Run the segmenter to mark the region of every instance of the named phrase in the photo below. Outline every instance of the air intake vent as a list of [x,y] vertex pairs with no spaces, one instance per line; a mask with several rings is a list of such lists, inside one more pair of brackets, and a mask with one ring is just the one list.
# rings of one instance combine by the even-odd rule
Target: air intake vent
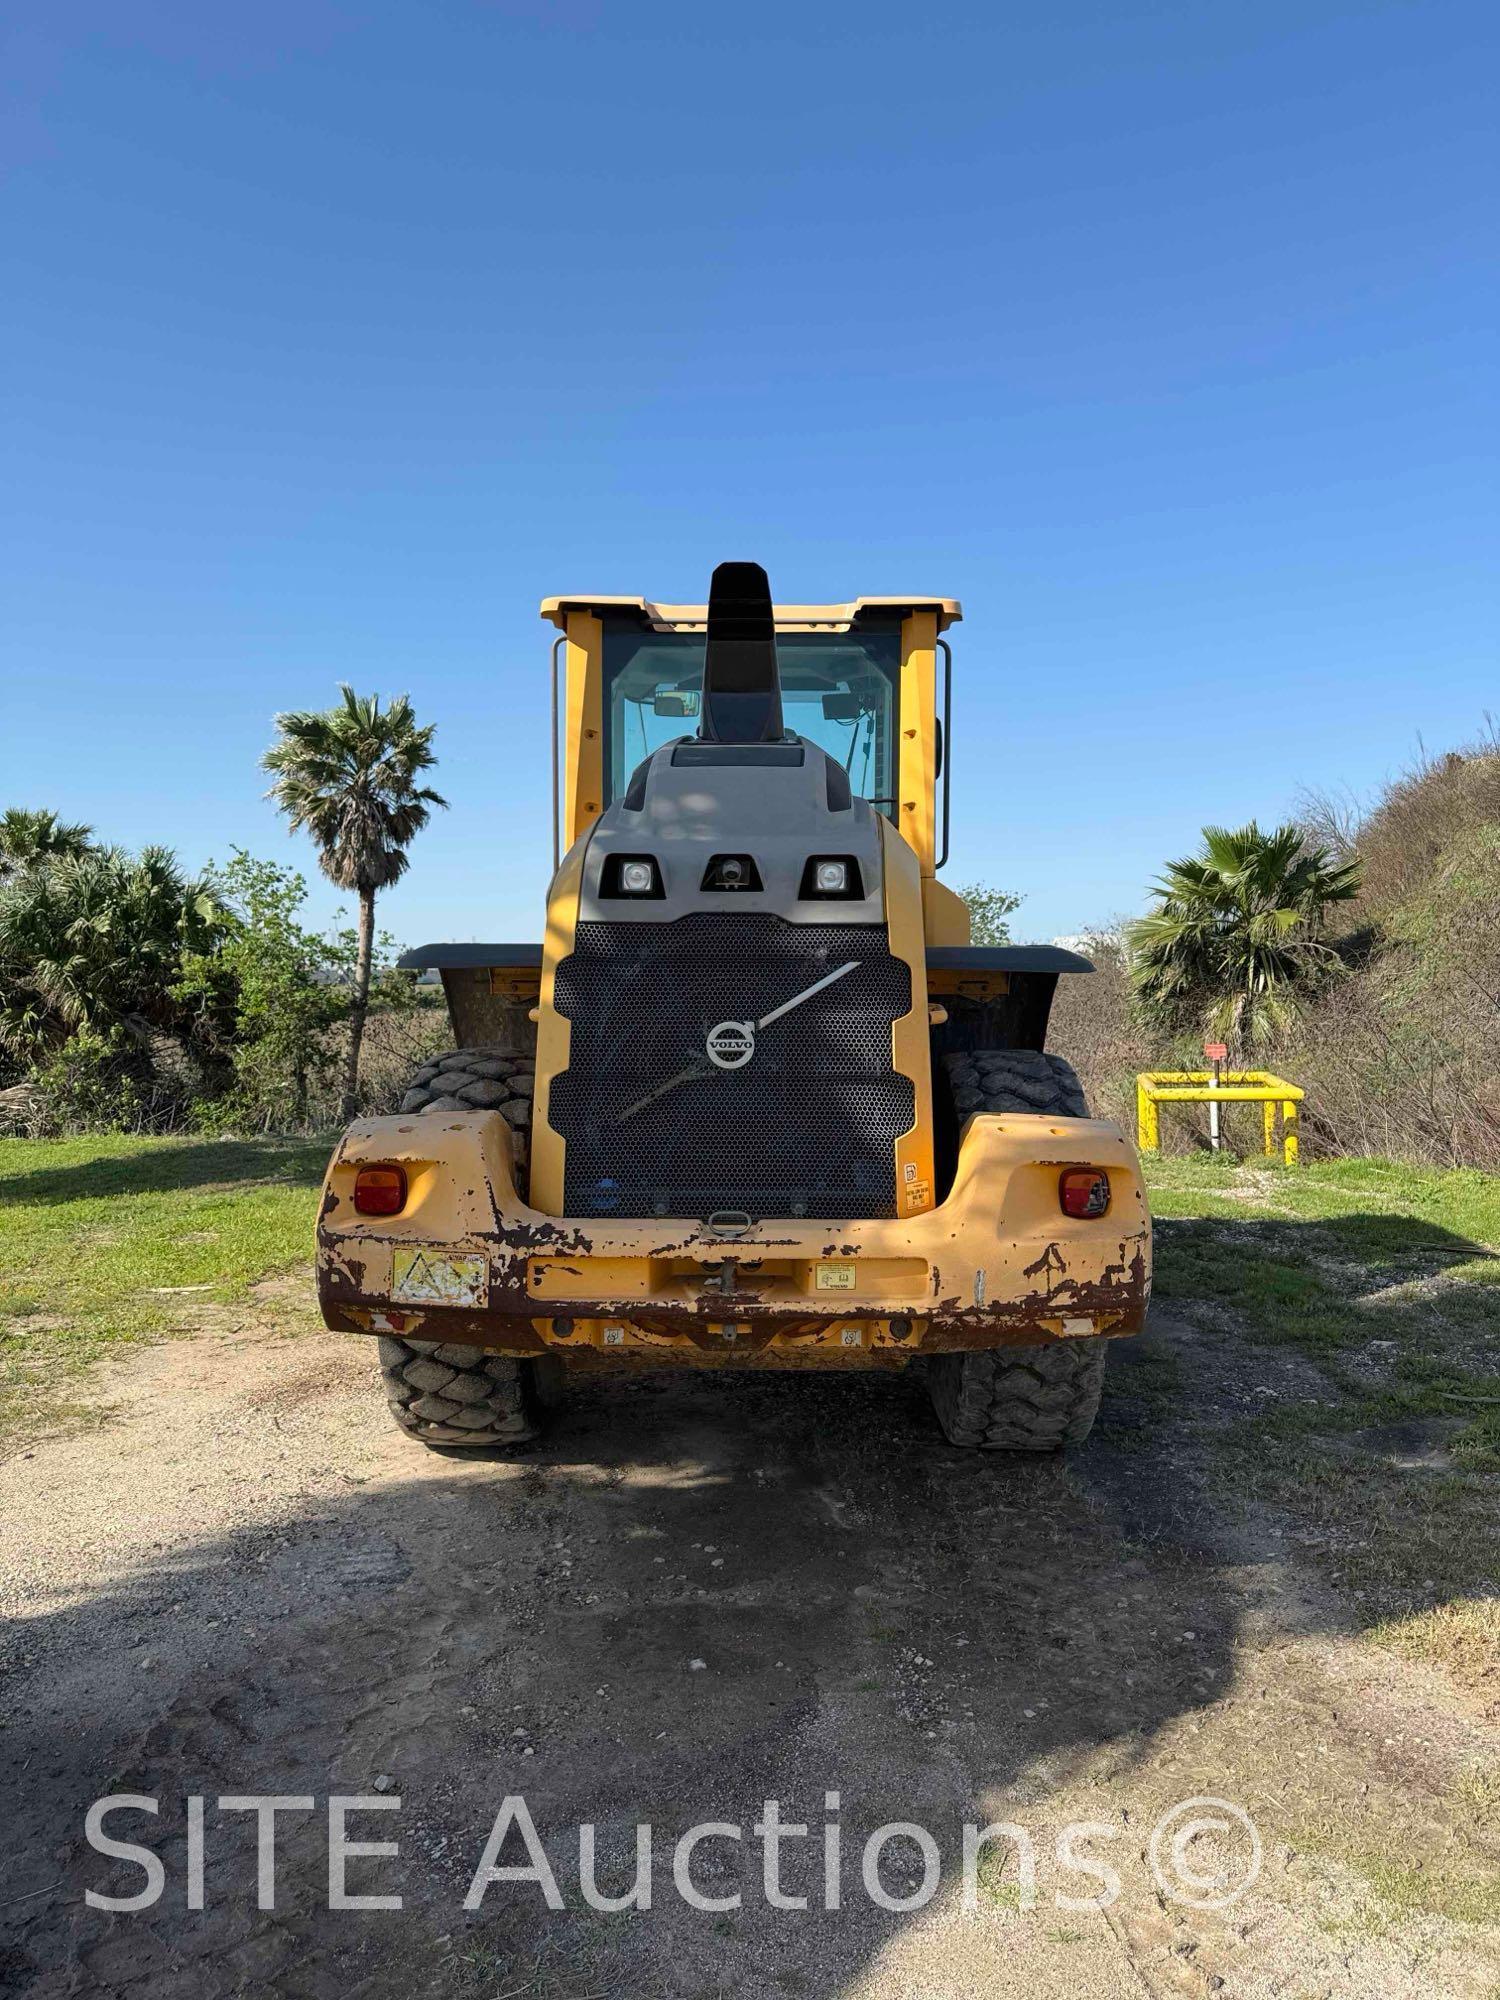
[[[894,1144],[914,1124],[914,1084],[893,1070],[891,1024],[911,1008],[909,969],[891,954],[883,926],[789,924],[774,916],[694,914],[669,924],[584,922],[556,976],[554,1002],[572,1025],[569,1069],[551,1083],[549,1121],[566,1142],[565,1205],[571,1215],[706,1214],[736,1208],[755,1216],[871,1217],[895,1213]],[[754,1025],[850,962],[854,968],[761,1029]]]

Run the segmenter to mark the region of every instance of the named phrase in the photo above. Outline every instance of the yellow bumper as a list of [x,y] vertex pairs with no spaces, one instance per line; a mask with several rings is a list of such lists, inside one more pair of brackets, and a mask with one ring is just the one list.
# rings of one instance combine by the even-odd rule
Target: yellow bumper
[[[898,1362],[914,1354],[1139,1331],[1150,1286],[1150,1219],[1135,1153],[1113,1123],[1015,1114],[976,1114],[964,1128],[954,1186],[942,1206],[914,1217],[850,1221],[767,1218],[737,1236],[710,1234],[697,1219],[567,1219],[533,1211],[515,1193],[509,1127],[493,1112],[367,1119],[349,1128],[335,1152],[325,1181],[318,1231],[318,1287],[324,1322],[334,1329],[463,1342],[515,1355],[593,1350],[622,1356],[650,1352],[700,1363],[733,1361],[782,1366]],[[403,1166],[410,1194],[400,1217],[366,1220],[355,1213],[351,1196],[358,1167],[377,1162]],[[1058,1175],[1075,1167],[1102,1167],[1111,1178],[1110,1210],[1098,1220],[1072,1220],[1059,1209]]]

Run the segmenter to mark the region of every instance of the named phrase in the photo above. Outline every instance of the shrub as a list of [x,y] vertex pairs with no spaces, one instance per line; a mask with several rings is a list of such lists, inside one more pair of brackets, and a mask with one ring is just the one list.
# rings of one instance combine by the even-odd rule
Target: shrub
[[977,946],[993,946],[1011,942],[1012,935],[1008,919],[1020,906],[1023,899],[1019,895],[979,883],[958,886],[956,892],[968,907],[971,926],[971,942]]
[[1126,949],[1117,930],[1087,935],[1079,947],[1095,964],[1094,974],[1059,976],[1048,1031],[1047,1043],[1076,1067],[1093,1115],[1113,1119],[1133,1134],[1135,1083],[1137,1072],[1163,1064],[1163,1043],[1142,1021],[1131,992]]
[[[453,1047],[454,1038],[442,992],[413,994],[410,982],[384,978],[377,985],[362,1046],[359,1104],[363,1114],[395,1113],[411,1084],[414,1069],[430,1057]],[[320,1126],[338,1124],[340,1116],[340,1094],[330,1078],[315,1092],[310,1109],[311,1123]],[[341,1054],[341,1036],[330,1039],[330,1049]]]
[[1500,825],[1500,737],[1492,724],[1476,742],[1436,756],[1421,754],[1412,768],[1389,782],[1367,808],[1352,800],[1340,803],[1316,792],[1303,795],[1301,819],[1312,835],[1347,856],[1357,849],[1362,866],[1361,895],[1348,913],[1351,926],[1376,921],[1428,887],[1453,856],[1482,829]]
[[139,1079],[143,1067],[142,1050],[118,1027],[103,1032],[83,1025],[61,1042],[31,1072],[35,1106],[30,1122],[35,1136],[70,1132],[108,1132],[139,1129],[146,1100]]
[[189,955],[173,993],[181,1005],[195,1009],[201,1042],[212,1047],[212,1087],[194,1105],[196,1122],[210,1130],[301,1130],[309,1126],[312,1098],[335,1065],[328,1030],[347,1015],[349,950],[342,938],[330,940],[305,928],[299,918],[307,893],[301,874],[237,851],[214,883],[229,915],[227,934],[213,953]]
[[184,951],[212,952],[223,933],[223,913],[205,879],[185,877],[169,850],[151,846],[134,856],[114,847],[63,853],[24,865],[0,886],[0,1040],[14,1060],[29,1067],[44,1062],[81,1027],[106,1037],[119,1026],[144,1044],[152,1032],[173,1034],[182,1024],[172,988]]
[[[1316,1150],[1392,1155],[1444,1166],[1466,1164],[1500,1169],[1500,1068],[1495,1055],[1495,1032],[1500,1013],[1500,820],[1467,826],[1420,870],[1406,870],[1404,897],[1378,914],[1374,944],[1359,968],[1310,1013],[1287,1056],[1288,1066],[1310,1094],[1305,1127]],[[1469,801],[1484,795],[1467,772],[1456,789]]]

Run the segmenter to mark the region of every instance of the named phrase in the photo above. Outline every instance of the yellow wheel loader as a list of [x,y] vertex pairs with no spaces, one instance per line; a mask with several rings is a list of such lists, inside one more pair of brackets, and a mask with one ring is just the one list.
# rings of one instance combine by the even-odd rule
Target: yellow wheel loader
[[325,1181],[318,1232],[319,1302],[328,1327],[375,1337],[394,1419],[427,1446],[522,1447],[538,1437],[572,1370],[673,1362],[702,1368],[921,1368],[943,1431],[954,1445],[1048,1452],[1086,1437],[1099,1401],[1109,1341],[1142,1327],[1150,1284],[1150,1221],[1136,1156],[1116,1125],[1090,1118],[1074,1071],[1044,1043],[1057,977],[1090,972],[1088,960],[1052,946],[973,947],[965,904],[936,878],[946,856],[953,599],[875,597],[842,604],[774,606],[763,569],[729,562],[715,570],[706,607],[597,596],[546,598],[541,615],[553,624],[554,862],[543,943],[425,945],[401,963],[441,971],[457,1047],[419,1070],[398,1114],[357,1121],[338,1143]]

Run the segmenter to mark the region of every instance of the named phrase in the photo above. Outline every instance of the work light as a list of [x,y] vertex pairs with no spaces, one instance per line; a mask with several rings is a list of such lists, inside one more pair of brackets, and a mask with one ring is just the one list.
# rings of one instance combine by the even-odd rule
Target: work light
[[853,856],[814,854],[809,856],[803,871],[799,893],[800,899],[860,900],[864,894],[863,878],[858,862]]
[[653,890],[655,878],[654,865],[651,861],[633,860],[624,862],[621,869],[621,889],[628,894],[649,894]]

